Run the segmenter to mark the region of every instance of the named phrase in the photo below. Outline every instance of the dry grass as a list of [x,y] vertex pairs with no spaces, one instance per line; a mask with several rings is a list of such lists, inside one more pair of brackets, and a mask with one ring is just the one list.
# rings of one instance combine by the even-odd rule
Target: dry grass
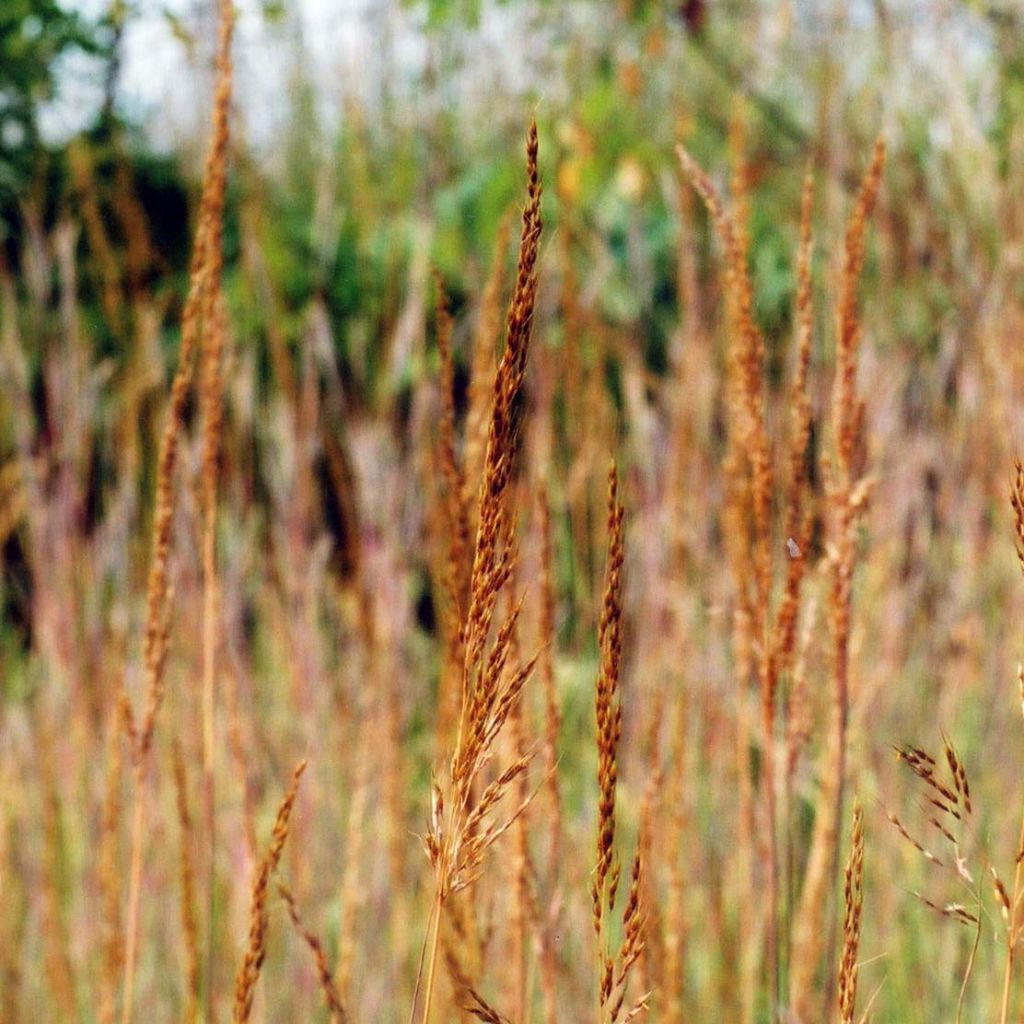
[[608,550],[598,636],[600,663],[595,689],[595,710],[598,757],[598,820],[595,865],[591,890],[593,923],[597,939],[598,1021],[609,1024],[634,1019],[644,1011],[650,994],[642,995],[623,1018],[622,1014],[632,970],[645,948],[644,913],[641,902],[643,862],[640,843],[634,856],[625,907],[622,915],[623,939],[617,952],[609,951],[609,915],[614,911],[620,880],[621,868],[616,848],[616,799],[618,772],[618,748],[622,733],[622,710],[619,686],[623,655],[622,618],[623,565],[625,560],[624,509],[619,500],[617,471],[614,462],[609,471],[608,496]]
[[249,915],[249,935],[247,948],[235,981],[233,1020],[236,1024],[245,1024],[251,1017],[255,992],[265,957],[269,919],[267,903],[270,880],[278,867],[289,832],[290,817],[298,792],[299,783],[307,764],[303,760],[295,768],[290,786],[278,810],[269,845],[254,874]]
[[[525,809],[525,802],[504,817],[497,813],[505,795],[516,791],[512,784],[526,772],[533,752],[517,752],[510,764],[478,792],[481,774],[494,756],[496,742],[535,666],[535,657],[506,669],[522,604],[510,599],[508,613],[495,632],[493,643],[485,655],[499,598],[513,577],[516,561],[514,510],[509,507],[509,492],[519,427],[516,407],[525,374],[538,280],[536,266],[541,226],[537,128],[533,122],[527,138],[527,203],[523,213],[517,277],[507,316],[505,346],[494,379],[489,427],[480,486],[476,536],[464,615],[459,631],[459,648],[462,653],[461,702],[448,777],[434,783],[432,822],[424,843],[435,874],[436,893],[427,948],[423,1022],[429,1024],[440,944],[440,928],[449,897],[467,889],[479,878],[486,853]],[[443,464],[448,466],[449,506],[457,509],[462,497],[461,476],[455,467],[450,415],[444,415],[442,424]],[[449,368],[441,377],[450,384],[450,352],[448,345],[446,316],[442,315],[440,332],[443,364]],[[461,533],[462,518],[452,519],[453,533]],[[451,551],[458,555],[462,545],[456,540]]]
[[863,880],[864,846],[863,814],[859,804],[855,802],[854,806],[850,853],[845,871],[844,888],[845,913],[843,923],[843,945],[838,976],[838,999],[841,1024],[853,1024],[857,1001],[858,955],[863,905]]
[[[949,357],[949,388],[930,394],[875,312],[903,250],[897,197],[882,192],[887,147],[879,140],[851,194],[821,165],[790,177],[786,209],[759,209],[765,155],[741,105],[730,123],[728,188],[683,148],[661,182],[678,222],[678,314],[664,367],[653,368],[637,333],[599,300],[610,259],[559,152],[578,129],[527,130],[525,190],[515,274],[508,282],[510,216],[464,281],[431,274],[428,246],[410,252],[407,279],[382,298],[380,336],[334,338],[336,312],[321,293],[295,316],[274,282],[258,171],[239,163],[240,218],[227,199],[233,10],[222,0],[212,130],[199,197],[187,293],[181,308],[149,291],[154,245],[128,179],[110,216],[91,152],[83,144],[71,157],[75,217],[37,235],[18,269],[0,267],[0,580],[24,562],[26,642],[15,658],[0,644],[0,847],[0,1021],[287,1020],[616,1024],[716,1019],[748,1024],[909,1019],[906,1007],[1004,1023],[1018,1016],[1024,826],[1004,811],[1018,793],[1006,764],[1017,721],[991,680],[1004,676],[1024,601],[1007,583],[1010,538],[993,513],[1012,431],[975,398],[992,386],[992,337]],[[765,217],[786,224],[788,311],[779,321],[763,314]],[[79,298],[85,273],[107,327],[132,354],[110,379]],[[181,343],[165,397],[160,324],[173,315]],[[1024,569],[1024,467],[1010,483],[1017,556]],[[844,874],[842,833],[848,791],[858,793]],[[558,169],[557,202],[542,198],[541,164]],[[359,388],[360,360],[382,366],[380,386]],[[273,820],[278,781],[301,758]],[[996,382],[1015,395],[1008,355]]]

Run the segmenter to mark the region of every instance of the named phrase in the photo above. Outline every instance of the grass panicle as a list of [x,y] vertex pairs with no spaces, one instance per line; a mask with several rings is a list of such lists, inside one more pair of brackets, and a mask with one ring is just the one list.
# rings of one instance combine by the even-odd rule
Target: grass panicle
[[[121,1022],[128,1024],[132,1018],[142,879],[144,814],[147,800],[146,774],[158,713],[163,702],[171,616],[169,571],[175,499],[175,481],[183,419],[193,384],[194,360],[204,326],[212,338],[222,338],[223,319],[216,295],[221,263],[220,244],[225,199],[228,144],[228,120],[232,75],[231,54],[234,14],[232,0],[220,0],[216,81],[212,136],[205,165],[199,217],[190,270],[188,294],[183,311],[178,365],[171,387],[170,403],[159,446],[143,645],[145,681],[144,709],[140,723],[136,725],[129,704],[124,704],[130,723],[129,733],[133,738],[134,786],[128,908],[125,928],[126,944]],[[212,682],[212,661],[208,663],[204,655],[204,690]],[[209,757],[213,755],[209,722],[204,729]],[[220,433],[210,409],[209,428]],[[214,372],[208,370],[208,389],[214,386]],[[209,695],[204,697],[204,707],[209,711]],[[208,628],[215,628],[208,617]],[[211,531],[207,544],[213,543]]]
[[[481,873],[485,854],[524,810],[524,802],[509,814],[497,815],[504,797],[517,791],[512,784],[526,772],[533,751],[518,756],[477,793],[480,776],[495,754],[495,743],[536,664],[536,657],[508,666],[522,600],[508,602],[511,610],[495,631],[487,653],[497,602],[512,578],[516,560],[515,517],[508,501],[519,434],[519,401],[525,379],[538,283],[537,261],[541,228],[537,127],[532,121],[527,136],[527,201],[523,213],[517,276],[507,315],[505,345],[494,379],[490,418],[479,492],[477,526],[468,599],[461,630],[463,656],[461,709],[447,779],[434,781],[433,815],[424,843],[434,874],[436,891],[427,949],[423,1023],[430,1024],[442,916],[448,898],[472,885]],[[411,1012],[415,1018],[419,987],[419,978]]]
[[843,945],[838,977],[838,1005],[841,1024],[854,1024],[856,1005],[858,970],[858,956],[863,906],[863,877],[864,843],[863,813],[859,803],[855,802],[851,835],[851,847],[844,878],[844,894]]
[[299,785],[307,763],[305,760],[299,762],[294,770],[289,788],[279,807],[268,846],[256,869],[251,888],[248,941],[244,957],[236,976],[232,1019],[235,1024],[246,1024],[251,1017],[256,988],[265,957],[269,920],[269,913],[267,904],[270,880],[277,869],[289,831],[291,815],[298,792]]

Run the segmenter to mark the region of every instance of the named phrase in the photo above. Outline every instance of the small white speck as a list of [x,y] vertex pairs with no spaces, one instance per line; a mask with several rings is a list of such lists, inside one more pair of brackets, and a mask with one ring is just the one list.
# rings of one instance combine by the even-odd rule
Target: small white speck
[[800,557],[801,551],[795,540],[791,536],[787,540],[786,545],[787,551],[790,557],[794,559]]

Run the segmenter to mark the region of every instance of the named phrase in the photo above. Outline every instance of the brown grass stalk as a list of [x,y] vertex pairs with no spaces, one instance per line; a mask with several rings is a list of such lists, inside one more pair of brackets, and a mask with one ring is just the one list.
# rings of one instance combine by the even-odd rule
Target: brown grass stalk
[[[803,186],[797,268],[797,294],[796,305],[797,339],[796,365],[792,383],[784,531],[787,560],[784,587],[776,617],[769,650],[766,689],[774,693],[779,677],[793,669],[804,579],[814,517],[805,502],[808,472],[808,445],[811,427],[811,404],[808,389],[808,378],[814,331],[812,280],[813,241],[812,227],[814,178],[808,169]],[[792,674],[786,699],[785,750],[782,766],[780,818],[783,830],[782,883],[786,920],[792,920],[795,853],[790,819],[798,737],[803,727],[804,699],[804,677],[801,671]],[[784,937],[786,948],[780,950],[780,962],[788,962],[790,934]]]
[[[532,122],[527,137],[527,203],[523,213],[517,278],[507,316],[505,347],[494,379],[489,426],[479,493],[477,529],[468,600],[461,631],[464,652],[461,711],[446,783],[435,781],[432,823],[424,842],[434,873],[436,891],[427,943],[423,1022],[429,1024],[438,956],[441,920],[447,898],[471,885],[479,875],[486,852],[514,822],[525,805],[503,820],[495,817],[500,802],[527,767],[532,754],[518,757],[477,795],[477,780],[494,753],[494,744],[533,669],[535,658],[506,671],[522,602],[512,603],[512,610],[497,629],[487,652],[497,601],[511,578],[515,564],[514,517],[508,505],[513,466],[519,436],[518,401],[524,383],[538,282],[537,259],[541,226],[537,128]],[[418,977],[410,1015],[415,1019],[420,981]]]
[[202,566],[203,607],[202,630],[202,673],[203,801],[205,836],[205,877],[207,920],[207,1019],[213,1016],[215,930],[216,926],[216,792],[215,769],[216,733],[216,686],[218,643],[220,637],[216,547],[218,483],[223,411],[222,363],[227,329],[227,316],[221,286],[223,264],[222,233],[232,79],[231,44],[234,17],[233,0],[220,0],[219,32],[213,117],[213,141],[210,166],[217,169],[211,174],[210,214],[206,250],[205,280],[201,304],[202,336],[200,355],[199,407],[202,420],[201,450]]
[[[1016,950],[1021,930],[1021,903],[1024,899],[1024,810],[1022,816],[1015,860],[1014,877],[1007,929],[1007,949],[1002,990],[1000,1014],[1000,1024],[1006,1024],[1009,1015],[1012,980],[1016,958]],[[1018,458],[1015,463],[1010,492],[1010,500],[1014,518],[1015,548],[1020,568],[1024,574],[1024,465]],[[1024,716],[1024,665],[1018,664],[1018,686],[1021,712]]]
[[457,1006],[473,1018],[487,1024],[512,1024],[513,1020],[520,1020],[524,1018],[510,1018],[505,1016],[486,1000],[475,986],[453,947],[446,942],[444,949],[444,953],[447,970],[453,986]]
[[346,1005],[351,1002],[351,984],[355,957],[358,926],[361,920],[360,909],[364,893],[362,873],[363,854],[366,838],[366,805],[368,794],[368,778],[372,760],[372,731],[364,725],[361,730],[356,753],[356,776],[347,817],[345,863],[340,898],[339,944],[337,965],[335,974],[337,991],[341,1002]]
[[[816,974],[825,945],[834,950],[835,930],[825,924],[835,912],[828,895],[840,869],[840,828],[846,772],[846,751],[850,701],[849,676],[849,638],[853,575],[856,551],[856,525],[865,505],[868,489],[854,460],[855,449],[862,443],[863,405],[855,393],[860,334],[857,305],[857,290],[864,259],[864,237],[880,184],[885,148],[880,139],[864,176],[848,226],[838,314],[837,362],[833,396],[833,422],[837,455],[828,477],[828,503],[831,544],[829,605],[832,642],[831,663],[833,685],[832,726],[822,760],[825,783],[818,804],[813,835],[798,906],[790,979],[791,1006],[799,1019],[809,1019],[815,1012],[812,1008]],[[833,994],[825,991],[826,1004],[831,1005]]]
[[769,688],[774,689],[778,676],[791,668],[799,617],[801,588],[807,563],[806,553],[811,539],[812,518],[804,503],[808,467],[807,450],[811,426],[811,405],[808,390],[808,380],[813,334],[812,255],[813,178],[809,171],[805,178],[801,208],[800,238],[797,261],[797,353],[790,400],[791,406],[784,530],[788,558],[783,594],[776,617],[769,655]]
[[859,803],[855,801],[851,834],[851,848],[845,872],[844,891],[845,913],[843,923],[843,946],[838,975],[838,1004],[841,1024],[853,1024],[855,1015],[858,972],[858,953],[863,903],[863,869],[864,847],[863,815]]
[[66,853],[64,811],[59,786],[53,735],[49,723],[41,723],[39,731],[39,753],[42,785],[42,808],[44,832],[43,858],[41,875],[42,929],[44,961],[47,983],[61,1014],[68,1021],[77,1019],[78,1012],[75,973],[70,954],[69,935],[63,893],[62,878]]
[[685,838],[689,812],[686,781],[690,764],[687,757],[687,726],[690,703],[688,694],[684,691],[678,695],[672,727],[673,748],[665,798],[667,813],[665,844],[668,863],[668,883],[664,907],[664,966],[661,997],[665,1024],[683,1024],[683,958],[686,945],[686,926],[684,900],[686,887]]
[[[726,255],[726,288],[731,339],[726,369],[731,427],[726,465],[725,535],[736,588],[734,653],[742,686],[753,668],[759,681],[763,759],[761,795],[767,818],[764,841],[768,880],[768,909],[765,917],[767,958],[773,993],[778,993],[779,979],[776,714],[778,679],[792,665],[811,519],[803,504],[807,478],[806,453],[810,430],[810,406],[807,383],[813,328],[811,292],[811,178],[805,181],[801,218],[797,298],[797,353],[792,398],[784,524],[788,559],[779,607],[772,625],[769,610],[772,572],[771,517],[773,475],[764,408],[764,340],[753,319],[753,291],[747,266],[746,196],[740,129],[734,131],[735,172],[733,213],[726,210],[708,176],[680,146],[678,151],[683,168],[705,203]],[[833,420],[837,458],[830,479],[829,500],[834,553],[831,597],[836,720],[831,749],[832,809],[818,821],[825,833],[812,848],[803,896],[821,908],[818,890],[826,882],[824,854],[831,848],[833,872],[838,870],[838,824],[841,814],[849,704],[848,659],[851,582],[855,551],[854,527],[868,493],[854,455],[861,444],[863,409],[855,391],[859,328],[856,293],[864,258],[864,235],[880,182],[885,147],[878,142],[849,223],[838,313],[837,369],[833,401]],[[742,703],[738,721],[741,825],[746,818],[744,792],[748,770]],[[799,963],[791,979],[801,1001],[804,997],[811,963]],[[823,932],[818,928],[813,935],[805,931],[797,946],[816,943]],[[744,990],[749,988],[753,977],[747,972]],[[747,1000],[745,1018],[753,1008]]]
[[439,380],[440,404],[438,447],[438,459],[446,485],[445,500],[446,525],[449,542],[448,561],[448,586],[457,611],[464,610],[468,605],[470,580],[469,554],[472,541],[470,533],[469,504],[465,497],[466,479],[457,452],[454,398],[455,376],[452,343],[453,325],[446,298],[442,279],[437,275],[436,329],[440,366]]
[[[598,939],[602,980],[606,972],[606,957],[604,949],[605,911],[613,910],[620,870],[615,859],[616,797],[618,770],[617,751],[622,729],[622,712],[618,689],[622,655],[622,572],[624,560],[623,506],[619,503],[617,470],[613,462],[608,475],[608,552],[598,638],[600,660],[595,693],[596,730],[598,755],[598,816],[595,867],[591,882],[592,918]],[[599,1005],[603,1007],[607,999],[603,979]]]
[[[511,856],[507,859],[509,892],[511,904],[508,914],[509,946],[508,961],[511,965],[508,974],[510,996],[509,1002],[514,1020],[525,1020],[529,996],[529,976],[528,953],[531,930],[537,930],[537,908],[532,882],[536,874],[529,848],[530,814],[530,780],[528,770],[524,770],[515,781],[512,795],[517,806],[522,808],[512,828]],[[529,761],[531,756],[523,697],[521,693],[510,709],[507,731],[508,737],[508,756],[515,761]],[[510,663],[513,667],[521,662],[519,635],[517,631],[512,634],[510,649]],[[518,574],[514,572],[505,595],[506,605],[511,605],[511,597],[518,589]],[[515,610],[508,606],[506,614],[512,614]]]
[[346,1024],[349,1019],[341,994],[331,973],[323,946],[319,938],[305,926],[300,916],[294,896],[284,883],[278,883],[278,891],[287,906],[289,917],[295,929],[309,949],[314,961],[318,981],[326,1003],[332,1024]]
[[12,797],[16,789],[13,759],[2,758],[0,762],[0,894],[6,911],[0,917],[0,1018],[7,1024],[20,1024],[24,1020],[22,995],[24,978],[23,957],[27,904],[26,894],[12,883],[18,869],[14,833],[18,821]]
[[121,285],[121,271],[101,211],[96,185],[92,156],[85,141],[77,140],[68,149],[68,164],[86,232],[87,242],[96,260],[101,285],[100,289],[104,312],[113,330],[117,333],[121,328],[124,303]]
[[[608,915],[614,910],[621,872],[616,849],[616,796],[618,776],[618,747],[622,731],[622,709],[619,685],[622,662],[622,591],[625,554],[624,509],[619,501],[617,469],[613,461],[608,472],[608,545],[603,596],[598,628],[599,666],[595,686],[596,737],[598,757],[598,817],[596,835],[596,861],[591,882],[592,920],[597,942],[597,1022],[619,1024],[631,974],[645,947],[645,917],[642,907],[642,843],[637,844],[623,916],[623,940],[617,952],[609,950]],[[647,996],[642,996],[624,1019],[631,1019],[646,1006]]]
[[[640,802],[637,853],[643,865],[655,865],[659,863],[660,850],[656,849],[656,840],[663,835],[663,830],[655,828],[662,818],[664,806],[662,799],[665,777],[660,758],[660,732],[664,715],[664,702],[659,693],[652,705],[645,761],[647,779]],[[642,991],[663,990],[662,980],[666,978],[667,972],[662,914],[658,881],[652,870],[642,872],[640,898],[646,914],[646,928],[643,954],[638,961],[637,980]]]
[[442,574],[444,597],[443,618],[445,646],[439,685],[437,735],[438,749],[444,749],[450,743],[459,711],[464,663],[462,619],[470,599],[470,555],[472,544],[470,521],[470,507],[465,474],[457,452],[456,421],[454,402],[454,358],[452,348],[452,323],[441,277],[437,275],[436,331],[440,365],[438,384],[440,392],[440,412],[438,426],[437,457],[444,485],[439,506],[442,532],[447,546]]
[[102,902],[102,964],[100,972],[98,1017],[101,1024],[113,1024],[116,1014],[117,991],[123,965],[124,939],[120,897],[121,891],[120,862],[120,829],[122,810],[123,759],[122,752],[121,708],[115,705],[111,712],[108,728],[106,776],[99,852],[98,879]]
[[[773,1009],[778,1003],[778,858],[775,753],[776,682],[770,643],[771,551],[771,507],[774,473],[765,417],[765,341],[753,317],[754,294],[748,267],[749,248],[747,179],[743,118],[738,116],[733,119],[730,144],[733,155],[732,210],[726,209],[709,177],[681,146],[676,148],[684,170],[706,206],[725,255],[727,309],[730,339],[726,362],[728,409],[730,424],[725,470],[727,495],[724,517],[730,564],[736,587],[734,650],[741,701],[737,726],[737,770],[740,776],[741,868],[746,886],[752,886],[753,852],[744,850],[753,840],[754,795],[751,791],[746,696],[752,670],[756,675],[760,695],[763,780],[760,796],[768,820],[762,832],[761,856],[767,868],[767,905],[763,918]],[[741,900],[745,921],[741,929],[746,945],[742,961],[743,1021],[751,1021],[754,1010],[752,999],[760,956],[757,937],[761,927],[753,920],[757,905],[751,892]]]
[[473,337],[465,431],[465,446],[463,484],[465,489],[464,501],[471,515],[475,515],[474,501],[478,496],[487,441],[492,390],[491,386],[495,368],[497,344],[501,326],[501,294],[511,226],[511,210],[500,221],[495,239],[491,268],[481,296]]
[[180,898],[182,933],[184,940],[186,967],[185,990],[185,1007],[182,1018],[185,1024],[194,1024],[198,1020],[200,991],[200,964],[195,885],[195,869],[193,847],[195,835],[193,821],[189,805],[187,780],[184,758],[180,743],[176,740],[172,747],[173,770],[180,837]]
[[865,257],[865,234],[878,194],[885,157],[884,140],[878,138],[847,228],[844,260],[837,317],[836,379],[833,394],[833,426],[836,448],[835,464],[830,475],[829,500],[833,546],[835,550],[830,601],[832,644],[832,669],[835,700],[835,787],[832,832],[832,877],[836,878],[839,868],[839,824],[843,813],[850,706],[849,649],[853,574],[856,555],[856,526],[864,501],[864,492],[854,460],[855,450],[862,442],[864,407],[855,390],[861,334],[857,294]]
[[246,952],[235,981],[233,1024],[246,1024],[250,1019],[256,987],[265,957],[269,919],[267,904],[269,881],[278,866],[289,831],[289,822],[301,778],[306,766],[304,759],[294,769],[290,786],[278,810],[269,845],[257,868],[252,885],[249,920],[249,934]]
[[540,615],[539,632],[540,652],[538,666],[544,701],[544,723],[542,739],[546,791],[548,795],[548,859],[547,902],[540,925],[540,949],[539,978],[546,1024],[557,1024],[558,959],[556,939],[561,913],[562,896],[559,881],[559,870],[562,852],[562,802],[558,776],[558,739],[561,728],[561,717],[557,693],[554,658],[555,646],[555,600],[550,509],[546,484],[541,484],[538,501],[540,546]]
[[256,834],[253,789],[249,776],[249,768],[245,750],[241,703],[239,699],[239,684],[238,673],[228,660],[225,665],[225,699],[227,714],[227,729],[228,749],[236,779],[241,792],[242,806],[242,826],[248,855],[254,865],[260,853]]
[[215,308],[216,298],[210,295],[210,270],[219,268],[219,244],[225,193],[228,132],[227,123],[231,75],[230,52],[233,21],[232,0],[221,0],[217,56],[218,76],[214,105],[212,138],[205,166],[197,232],[192,256],[188,293],[183,314],[178,368],[172,383],[170,405],[160,442],[157,464],[156,494],[144,633],[145,701],[141,725],[130,730],[137,737],[133,753],[134,787],[122,1015],[122,1024],[129,1024],[132,1018],[142,874],[144,814],[146,803],[146,774],[156,721],[164,694],[164,675],[168,648],[170,617],[169,563],[171,550],[171,528],[174,512],[174,484],[182,422],[193,381],[193,359],[203,327],[203,317]]
[[[536,922],[535,903],[532,888],[532,879],[535,873],[529,847],[530,811],[530,781],[528,772],[524,771],[517,778],[515,786],[515,803],[525,809],[518,816],[514,826],[511,865],[512,906],[509,923],[512,936],[511,960],[513,998],[511,1004],[514,1020],[525,1020],[530,996],[528,955],[531,926]],[[517,760],[531,756],[527,740],[522,697],[510,713],[509,731],[512,741],[513,755]]]
[[140,199],[130,163],[121,148],[115,158],[114,187],[109,200],[125,239],[125,277],[129,295],[136,304],[145,299],[145,280],[147,272],[154,261],[154,252],[145,210]]

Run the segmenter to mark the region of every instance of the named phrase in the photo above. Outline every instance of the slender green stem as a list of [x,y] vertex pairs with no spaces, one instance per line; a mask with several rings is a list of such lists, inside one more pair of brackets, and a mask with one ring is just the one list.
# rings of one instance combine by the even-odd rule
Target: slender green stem
[[1022,881],[1022,861],[1021,852],[1024,848],[1024,813],[1022,813],[1021,829],[1016,856],[1016,866],[1014,876],[1013,894],[1010,912],[1007,958],[1004,973],[1004,979],[1000,1019],[1000,1024],[1006,1024],[1008,1019],[1012,974],[1015,957],[1015,949],[1018,936],[1018,910],[1020,901],[1022,897],[1021,887]]
[[431,931],[430,948],[422,1024],[430,1024],[430,1017],[439,943],[439,933],[442,910],[442,891],[439,883],[433,909],[433,923]]
[[124,977],[121,1024],[130,1024],[132,1016],[134,987],[134,977],[137,954],[142,867],[145,800],[145,772],[141,754],[138,758],[135,768],[135,785],[132,823],[128,907],[125,930]]
[[962,1011],[968,984],[972,974],[980,941],[982,926],[982,902],[979,891],[977,904],[978,910],[977,916],[978,920],[974,941],[961,986],[958,999],[956,1017],[956,1024],[961,1024],[962,1018]]
[[1011,988],[1011,978],[1014,960],[1013,936],[1011,934],[1008,945],[1007,957],[1004,976],[1000,1018],[1000,1024],[1006,1024],[1008,1017],[1010,992]]

